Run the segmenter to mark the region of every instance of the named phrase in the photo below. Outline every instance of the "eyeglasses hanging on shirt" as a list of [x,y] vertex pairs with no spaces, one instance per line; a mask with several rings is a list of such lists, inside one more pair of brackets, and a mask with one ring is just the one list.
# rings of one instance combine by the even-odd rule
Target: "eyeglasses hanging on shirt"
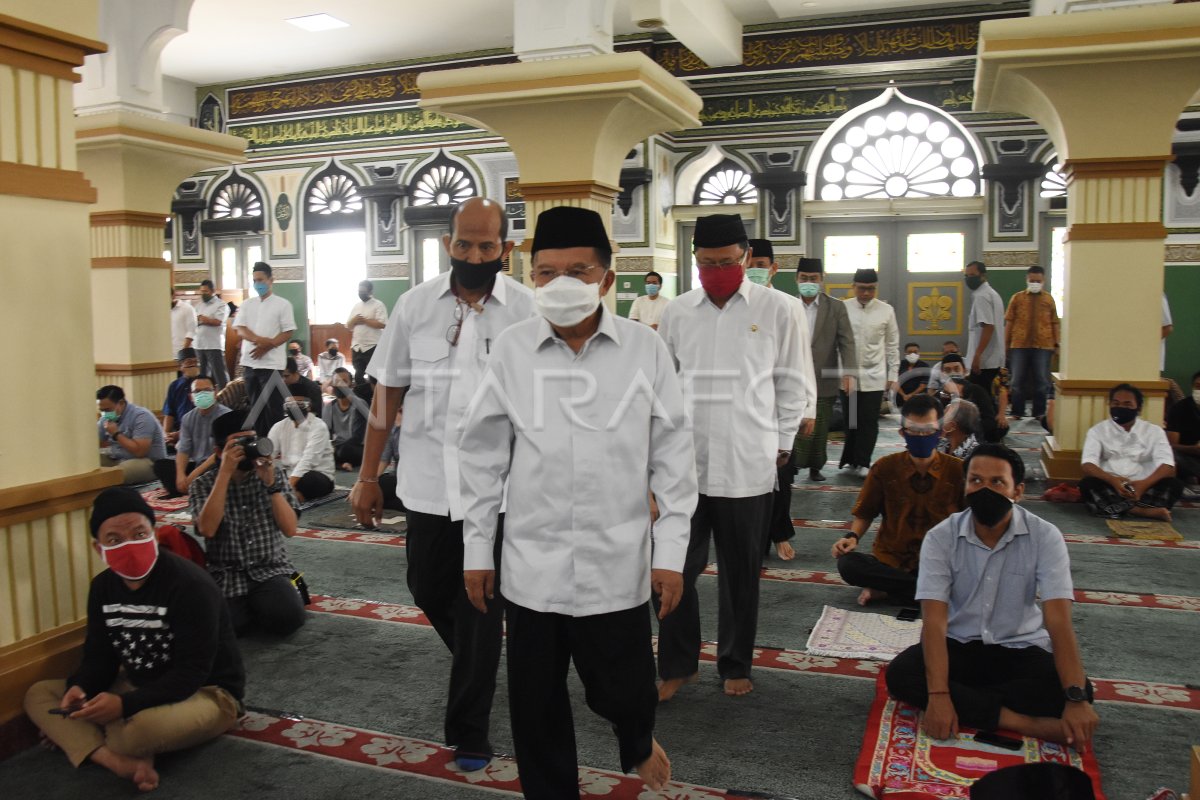
[[[446,338],[451,347],[457,347],[463,323],[466,317],[468,308],[481,315],[484,310],[484,306],[491,296],[490,292],[478,303],[472,303],[456,297],[456,302],[454,312],[454,324],[447,329]],[[490,338],[488,342],[490,351]]]

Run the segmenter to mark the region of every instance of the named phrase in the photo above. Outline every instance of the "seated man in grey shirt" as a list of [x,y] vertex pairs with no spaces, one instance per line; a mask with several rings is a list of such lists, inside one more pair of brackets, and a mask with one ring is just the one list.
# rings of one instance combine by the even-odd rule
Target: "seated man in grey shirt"
[[916,596],[921,603],[923,622],[921,642],[900,653],[889,665],[886,676],[889,691],[895,698],[924,709],[923,731],[935,739],[954,738],[960,725],[991,731],[1000,728],[1085,750],[1099,720],[1092,707],[1093,691],[1083,667],[1071,618],[1073,590],[1066,544],[1058,528],[1014,504],[1022,498],[1025,467],[1019,455],[1003,445],[989,443],[978,446],[964,463],[966,510],[952,515],[928,531],[922,546]]
[[369,415],[369,406],[360,401],[353,392],[353,381],[351,373],[346,368],[336,368],[330,384],[336,399],[332,402],[324,404],[320,414],[329,431],[334,449],[334,460],[338,469],[345,471],[361,466],[363,454],[362,424],[356,424],[356,417]]
[[155,461],[155,473],[169,498],[185,496],[192,481],[216,464],[212,434],[212,424],[215,419],[232,410],[217,402],[213,378],[206,375],[197,375],[191,382],[191,398],[195,408],[183,415],[179,425],[180,436],[176,445],[175,457]]
[[127,401],[123,388],[115,385],[106,385],[97,390],[96,396],[100,417],[98,424],[101,467],[121,467],[124,485],[136,485],[155,480],[154,461],[167,458],[164,431],[153,413]]

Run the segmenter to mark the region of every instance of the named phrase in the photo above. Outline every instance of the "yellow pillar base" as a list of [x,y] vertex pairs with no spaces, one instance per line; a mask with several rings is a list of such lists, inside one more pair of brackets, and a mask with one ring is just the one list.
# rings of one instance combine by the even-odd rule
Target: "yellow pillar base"
[[1087,431],[1097,423],[1108,417],[1108,393],[1113,386],[1122,382],[1127,382],[1139,389],[1146,396],[1141,418],[1149,420],[1162,420],[1168,388],[1166,381],[1072,380],[1054,372],[1055,397],[1053,421],[1054,435],[1048,436],[1043,444],[1041,461],[1048,479],[1053,482],[1078,481],[1082,476],[1080,465],[1081,454]]

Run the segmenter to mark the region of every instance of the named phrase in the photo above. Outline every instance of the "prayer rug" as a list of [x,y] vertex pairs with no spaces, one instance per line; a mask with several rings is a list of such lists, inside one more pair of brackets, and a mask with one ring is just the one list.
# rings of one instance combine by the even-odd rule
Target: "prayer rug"
[[[311,719],[278,716],[249,711],[228,734],[234,737],[314,755],[398,772],[415,777],[516,796],[521,794],[516,761],[498,754],[484,769],[463,773],[454,762],[454,750],[438,743]],[[667,800],[723,800],[748,794],[733,795],[723,790],[687,784],[673,781],[660,793],[652,793],[637,776],[586,767],[579,767],[580,794],[602,795],[613,800],[635,800],[651,797]]]
[[1153,520],[1111,520],[1106,520],[1108,526],[1115,536],[1128,539],[1159,541],[1180,541],[1184,538],[1180,532],[1173,528],[1170,522]]
[[167,513],[187,510],[189,497],[185,495],[171,498],[166,496],[166,490],[156,483],[151,489],[140,491],[143,497],[154,511]]
[[805,650],[811,655],[889,661],[901,652],[920,640],[921,620],[906,621],[898,619],[894,616],[864,612],[849,611],[825,605],[819,620],[808,638]]
[[1104,800],[1098,766],[1091,749],[1081,755],[1071,748],[1002,731],[1003,735],[1022,740],[1022,749],[1015,751],[974,741],[974,729],[962,729],[954,740],[941,741],[932,739],[921,730],[919,709],[889,698],[882,671],[877,680],[875,699],[868,719],[862,747],[855,769],[853,780],[856,789],[867,796],[884,800],[915,800],[919,798],[969,798],[971,784],[989,773],[1005,767],[1027,763],[1058,763],[1081,769],[1091,778],[1097,800]]

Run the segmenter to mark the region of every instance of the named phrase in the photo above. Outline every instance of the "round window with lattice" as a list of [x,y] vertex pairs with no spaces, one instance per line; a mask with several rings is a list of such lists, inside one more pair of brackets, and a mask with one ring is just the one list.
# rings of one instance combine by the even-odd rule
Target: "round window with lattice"
[[696,192],[694,203],[700,205],[739,204],[748,204],[757,203],[758,191],[748,173],[730,162],[726,162],[719,165],[704,176],[700,182]]
[[412,206],[447,206],[455,205],[475,195],[473,183],[466,173],[459,167],[449,163],[441,163],[433,166],[417,179],[412,190]]
[[211,204],[210,219],[234,219],[246,217],[256,217],[262,215],[262,203],[257,194],[251,187],[243,183],[228,183],[218,191]]
[[827,131],[814,150],[819,159],[815,198],[825,201],[941,197],[973,197],[981,193],[980,155],[972,139],[957,121],[940,110],[912,100],[893,88],[875,100],[850,111]]
[[325,215],[353,214],[363,210],[363,200],[354,181],[344,174],[333,173],[322,176],[314,182],[309,191],[307,208],[309,212]]

